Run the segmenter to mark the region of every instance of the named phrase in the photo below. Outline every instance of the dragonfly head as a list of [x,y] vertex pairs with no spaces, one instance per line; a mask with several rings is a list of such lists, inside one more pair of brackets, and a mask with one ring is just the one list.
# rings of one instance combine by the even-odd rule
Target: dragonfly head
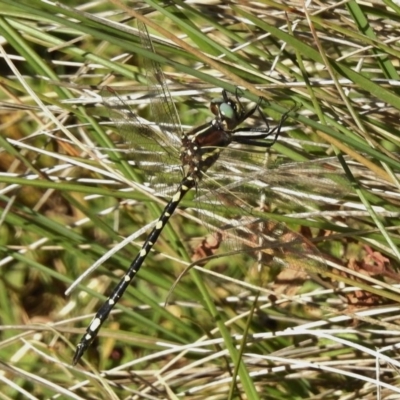
[[220,123],[224,122],[229,130],[233,129],[237,125],[239,118],[237,103],[232,99],[226,96],[223,98],[218,98],[213,100],[210,105],[210,109],[212,113],[216,116],[216,122],[220,124]]

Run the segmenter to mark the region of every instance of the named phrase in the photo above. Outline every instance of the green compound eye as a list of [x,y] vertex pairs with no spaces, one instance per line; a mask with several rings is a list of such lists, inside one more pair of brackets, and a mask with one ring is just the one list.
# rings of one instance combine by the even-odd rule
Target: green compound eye
[[221,115],[225,117],[227,119],[233,119],[235,116],[235,111],[231,104],[225,103],[221,103],[219,108],[220,110]]

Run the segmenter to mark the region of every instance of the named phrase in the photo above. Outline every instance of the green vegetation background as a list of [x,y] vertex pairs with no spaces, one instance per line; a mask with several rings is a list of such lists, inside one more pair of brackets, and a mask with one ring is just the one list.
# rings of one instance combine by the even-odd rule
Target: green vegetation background
[[[399,8],[393,1],[313,3],[309,9],[301,2],[260,2],[104,1],[84,3],[0,0],[0,149],[0,263],[0,375],[1,399],[77,398],[294,399],[386,398],[399,393],[397,352],[391,347],[398,343],[399,191],[399,49],[398,44]],[[189,197],[165,230],[139,275],[78,367],[70,366],[74,350],[92,316],[129,265],[143,241],[144,234],[112,256],[84,280],[72,294],[64,294],[69,285],[118,242],[157,219],[166,200],[138,187],[145,177],[127,161],[133,156],[120,151],[121,137],[110,131],[98,88],[105,85],[120,86],[133,93],[146,93],[146,62],[150,58],[162,64],[183,125],[187,129],[211,118],[207,105],[223,88],[232,93],[241,86],[244,100],[255,101],[263,95],[262,108],[274,125],[293,105],[297,105],[270,157],[280,162],[313,160],[319,166],[327,156],[348,181],[341,192],[324,193],[325,203],[312,215],[297,215],[296,204],[275,205],[270,198],[271,219],[286,221],[293,232],[315,242],[328,268],[310,277],[292,269],[284,284],[245,255],[212,260],[203,268],[193,268],[177,283],[166,307],[164,303],[179,274],[188,266],[194,249],[208,233],[188,208],[195,205]],[[135,30],[135,18],[143,18],[153,37],[156,55],[143,49]],[[138,105],[139,115],[152,119],[148,107]],[[304,260],[299,254],[293,264]]]

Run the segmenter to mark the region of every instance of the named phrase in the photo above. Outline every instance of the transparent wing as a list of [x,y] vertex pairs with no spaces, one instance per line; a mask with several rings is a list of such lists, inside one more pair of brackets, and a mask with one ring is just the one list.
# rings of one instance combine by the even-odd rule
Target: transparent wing
[[[171,145],[176,148],[179,148],[181,144],[182,130],[180,120],[173,100],[171,95],[163,72],[159,63],[146,57],[144,60],[144,65],[149,86],[151,88],[155,95],[151,102],[151,107],[153,120],[157,123],[165,134],[165,138],[168,138],[168,142],[166,146]],[[146,27],[142,22],[138,21],[138,28],[142,45],[146,49],[155,54],[155,51]],[[170,135],[171,131],[174,135]]]
[[[117,128],[124,140],[132,150],[132,157],[139,168],[145,172],[150,185],[158,192],[163,195],[175,190],[175,186],[182,178],[182,169],[179,157],[180,151],[182,131],[178,115],[163,73],[159,64],[151,59],[145,58],[143,62],[149,86],[149,93],[152,122],[149,123],[138,116],[129,105],[127,96],[122,95],[122,91],[107,87],[103,89],[101,94],[105,105],[108,109],[110,119]],[[142,46],[150,51],[155,53],[148,31],[143,23],[137,22]]]
[[179,182],[182,178],[182,172],[181,163],[179,159],[179,148],[166,144],[165,133],[161,131],[157,124],[149,122],[139,117],[131,108],[126,100],[127,96],[121,95],[114,88],[104,87],[101,93],[104,104],[107,108],[112,125],[121,136],[130,150],[129,159],[133,159],[138,168],[143,171],[151,186],[163,194],[166,187]]
[[259,165],[256,170],[254,162],[237,161],[233,164],[226,164],[226,158],[216,166],[215,174],[206,178],[197,192],[198,212],[209,227],[217,230],[218,236],[230,252],[245,252],[256,256],[261,264],[271,266],[282,266],[310,272],[318,272],[326,269],[325,261],[315,246],[306,238],[290,229],[283,223],[274,221],[262,214],[271,203],[282,213],[304,209],[318,209],[318,205],[331,201],[334,194],[339,198],[350,191],[350,186],[346,181],[342,172],[325,162],[288,163],[266,168]]
[[[290,212],[314,208],[319,204],[324,203],[335,202],[335,197],[339,199],[351,192],[351,187],[343,173],[337,166],[332,158],[303,162],[277,163],[279,162],[265,163],[265,159],[260,155],[255,155],[248,152],[233,150],[226,153],[215,167],[219,178],[219,187],[224,186],[241,198],[251,204],[251,199],[258,198],[261,193],[268,199],[272,200],[274,204]],[[229,182],[223,183],[223,177],[236,177]]]

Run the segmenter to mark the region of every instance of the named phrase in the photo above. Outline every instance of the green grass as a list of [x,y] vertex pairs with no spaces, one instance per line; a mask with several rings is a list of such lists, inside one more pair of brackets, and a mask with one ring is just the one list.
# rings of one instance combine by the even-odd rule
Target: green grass
[[[0,1],[1,58],[0,97],[0,204],[0,319],[1,399],[83,398],[88,399],[152,398],[219,399],[366,399],[389,398],[399,392],[395,346],[398,342],[399,262],[399,110],[397,26],[400,16],[398,7],[390,1],[371,7],[353,2],[325,9],[304,9],[273,2],[245,2],[209,4],[147,1],[130,3],[128,8],[116,0],[92,3],[70,2],[52,4],[41,1]],[[105,85],[120,86],[135,94],[146,92],[145,59],[160,62],[167,77],[183,125],[190,128],[211,119],[208,103],[225,89],[233,93],[240,85],[244,102],[266,98],[261,107],[274,125],[295,105],[277,143],[271,148],[270,169],[287,162],[312,160],[317,170],[327,157],[337,182],[318,192],[323,199],[316,208],[301,209],[289,200],[279,202],[276,192],[268,192],[266,208],[254,214],[287,224],[295,238],[302,238],[301,250],[324,257],[328,269],[306,275],[304,255],[291,256],[292,270],[271,271],[266,254],[262,270],[248,255],[233,253],[223,258],[223,247],[203,266],[191,266],[201,241],[210,234],[190,208],[197,205],[189,195],[167,226],[137,277],[78,366],[71,367],[74,351],[90,320],[134,258],[146,235],[140,235],[96,269],[68,297],[63,293],[87,269],[121,241],[157,219],[166,201],[139,185],[146,177],[128,162],[131,156],[121,151],[121,137],[109,130],[99,88]],[[148,24],[157,53],[142,48],[134,29],[136,17]],[[141,116],[153,119],[148,107],[139,107]],[[257,114],[249,123],[260,125]],[[189,270],[174,286],[185,267]],[[312,170],[305,180],[313,184]]]

